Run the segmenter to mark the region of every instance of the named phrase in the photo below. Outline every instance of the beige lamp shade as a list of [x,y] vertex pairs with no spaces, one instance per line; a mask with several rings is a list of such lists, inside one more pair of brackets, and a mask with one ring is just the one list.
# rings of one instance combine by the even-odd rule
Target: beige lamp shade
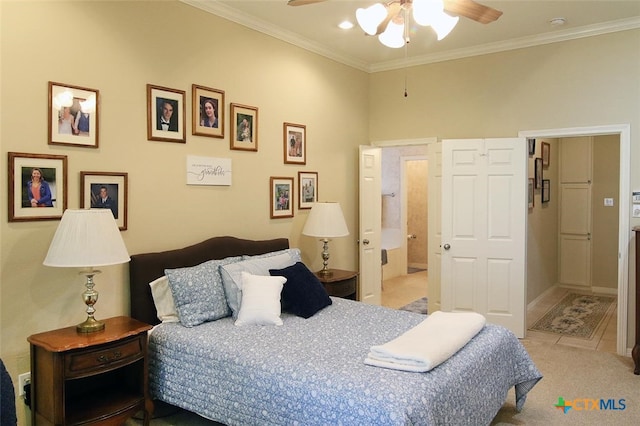
[[88,209],[84,210],[66,210],[56,231],[43,264],[47,266],[60,267],[93,267],[120,264],[128,262],[130,258],[116,222],[110,209]]
[[318,202],[313,204],[312,208],[302,231],[303,235],[322,238],[330,238],[348,236],[349,233],[340,204],[336,202]]

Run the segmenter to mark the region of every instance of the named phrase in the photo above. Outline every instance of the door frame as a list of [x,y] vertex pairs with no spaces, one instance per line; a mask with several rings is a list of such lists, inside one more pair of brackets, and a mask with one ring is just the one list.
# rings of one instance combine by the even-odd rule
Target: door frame
[[628,267],[629,247],[633,233],[630,228],[630,158],[630,124],[615,124],[613,125],[589,126],[581,127],[519,131],[518,136],[528,138],[539,138],[544,137],[553,138],[606,135],[618,135],[620,140],[619,145],[620,151],[619,168],[620,166],[619,196],[618,263],[618,290],[617,325],[617,354],[629,357],[631,351],[627,349],[629,283],[628,275],[629,271]]

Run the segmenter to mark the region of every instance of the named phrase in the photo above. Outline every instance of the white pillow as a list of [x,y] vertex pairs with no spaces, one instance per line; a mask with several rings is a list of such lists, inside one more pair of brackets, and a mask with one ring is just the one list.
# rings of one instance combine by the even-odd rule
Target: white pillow
[[259,275],[270,276],[269,269],[281,269],[295,264],[299,259],[299,249],[294,252],[283,251],[276,255],[263,257],[259,256],[240,261],[220,266],[220,272],[227,304],[231,310],[233,318],[237,319],[243,295],[243,285],[241,275],[242,271],[255,275]]
[[279,276],[267,276],[253,275],[244,271],[241,273],[242,279],[242,297],[241,304],[235,325],[239,326],[246,325],[274,325],[279,326],[283,324],[280,316],[281,312],[280,295],[286,278]]
[[165,275],[155,280],[149,284],[156,309],[158,319],[162,322],[179,322],[179,318],[175,306],[174,300],[169,285],[168,277]]

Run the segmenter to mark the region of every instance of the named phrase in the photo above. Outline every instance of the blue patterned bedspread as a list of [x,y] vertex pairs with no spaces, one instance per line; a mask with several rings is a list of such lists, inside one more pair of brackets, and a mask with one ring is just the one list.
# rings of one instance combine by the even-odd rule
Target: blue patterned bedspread
[[517,338],[507,329],[489,324],[454,356],[428,373],[403,372],[365,365],[364,360],[371,346],[384,344],[425,319],[424,315],[365,304],[332,297],[334,303],[309,319],[283,314],[284,326],[234,326],[231,317],[189,328],[174,323],[162,324],[152,332],[149,344],[150,366],[150,388],[152,397],[197,413],[207,418],[229,425],[488,425],[505,401],[509,388],[516,386],[516,405],[521,408],[528,392],[542,376]]

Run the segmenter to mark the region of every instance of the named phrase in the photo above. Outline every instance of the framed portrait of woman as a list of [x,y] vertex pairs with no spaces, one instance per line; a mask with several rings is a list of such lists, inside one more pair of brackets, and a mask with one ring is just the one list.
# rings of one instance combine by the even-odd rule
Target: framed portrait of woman
[[64,145],[94,148],[98,148],[99,142],[99,90],[53,82],[49,82],[48,125],[48,144],[53,145]]
[[59,155],[50,155],[9,152],[8,157],[8,214],[8,222],[47,220],[57,220],[61,218],[64,211],[67,207],[67,156]]
[[216,138],[224,138],[225,108],[225,92],[221,90],[216,89],[193,84],[192,87],[192,135],[206,136]]
[[81,171],[81,189],[80,208],[103,209],[110,209],[121,231],[127,229],[128,193],[128,174],[117,172],[101,172]]

